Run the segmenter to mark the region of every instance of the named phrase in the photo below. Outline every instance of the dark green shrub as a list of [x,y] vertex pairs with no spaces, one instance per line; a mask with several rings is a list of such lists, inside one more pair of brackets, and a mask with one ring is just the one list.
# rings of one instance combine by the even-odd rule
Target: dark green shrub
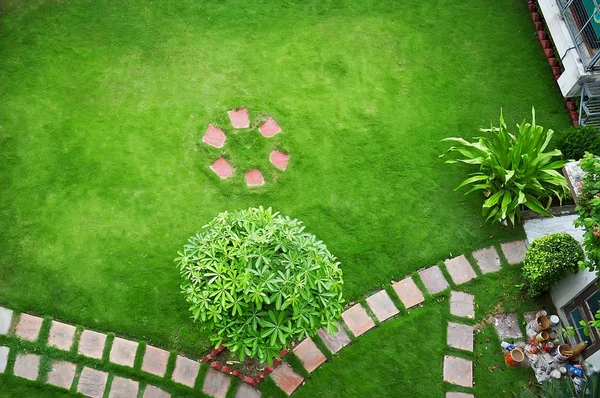
[[562,279],[567,272],[574,273],[578,271],[578,262],[584,259],[583,251],[579,244],[571,235],[564,233],[555,233],[538,239],[534,239],[526,253],[523,269],[523,274],[528,284],[529,294],[534,297],[539,295],[549,290],[554,284]]
[[578,126],[569,128],[558,135],[557,143],[557,148],[561,150],[564,159],[571,159],[578,160],[583,158],[586,151],[600,156],[600,132],[596,127],[590,126]]
[[578,213],[578,217],[575,223],[576,226],[585,228],[583,244],[587,258],[579,264],[587,268],[596,273],[600,271],[600,158],[595,157],[591,153],[587,153],[579,163],[580,168],[585,172],[583,180],[580,187],[581,191],[578,197],[578,205],[576,209]]
[[193,319],[201,322],[200,326],[209,332],[211,341],[216,347],[222,344],[242,359],[246,356],[257,357],[262,361],[271,363],[292,341],[315,335],[318,329],[325,328],[332,333],[338,330],[335,325],[340,318],[342,309],[342,273],[337,260],[315,236],[305,231],[301,222],[260,207],[230,213],[225,211],[217,216],[196,235],[191,237],[176,260],[184,280],[181,287],[189,304]]

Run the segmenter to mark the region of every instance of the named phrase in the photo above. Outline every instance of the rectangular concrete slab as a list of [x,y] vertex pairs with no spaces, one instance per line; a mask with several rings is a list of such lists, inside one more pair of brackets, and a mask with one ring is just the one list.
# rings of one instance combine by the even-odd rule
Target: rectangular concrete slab
[[319,329],[317,333],[330,352],[335,354],[344,347],[350,343],[350,338],[340,323],[337,324],[338,331],[332,336],[327,330],[323,329]]
[[270,376],[278,387],[284,391],[288,396],[292,394],[302,383],[305,379],[303,377],[295,373],[291,367],[286,363],[282,363],[274,368],[274,369]]
[[449,322],[447,332],[447,342],[448,346],[459,349],[472,352],[473,350],[473,326],[453,322]]
[[357,304],[342,313],[342,318],[349,329],[353,334],[357,337],[361,335],[375,326],[374,322],[369,316],[365,310],[360,304]]
[[494,315],[494,326],[498,335],[501,340],[509,340],[522,339],[523,335],[515,313],[499,313]]
[[107,336],[104,334],[89,330],[84,330],[81,335],[78,348],[78,353],[91,358],[100,359],[102,358],[105,346]]
[[443,380],[449,383],[465,387],[473,387],[473,369],[471,361],[462,358],[451,356],[444,356],[443,373]]
[[38,339],[41,328],[44,319],[23,313],[21,315],[15,331],[15,335],[20,338],[26,340],[34,342]]
[[326,356],[321,352],[310,337],[308,337],[301,342],[293,349],[294,354],[299,358],[303,365],[306,370],[311,373],[320,365],[327,360]]
[[52,385],[66,389],[70,389],[74,379],[76,369],[76,365],[72,363],[63,361],[57,361],[52,363],[52,367],[48,374],[47,383]]
[[387,292],[384,290],[382,290],[365,299],[367,304],[378,320],[380,322],[382,322],[393,316],[398,314],[399,310],[395,306]]
[[503,243],[501,246],[502,251],[508,263],[512,265],[518,264],[523,262],[525,258],[525,254],[527,250],[527,246],[525,241],[514,241],[516,242]]
[[114,338],[109,357],[111,362],[117,364],[130,367],[133,367],[134,362],[136,354],[138,347],[138,343],[127,340],[117,337]]
[[146,372],[162,377],[165,375],[168,361],[170,354],[168,351],[151,346],[147,345],[146,348],[143,360],[141,369]]
[[200,369],[200,364],[197,362],[184,357],[177,355],[175,367],[172,378],[175,382],[186,385],[191,388],[193,388]]
[[3,307],[0,307],[0,335],[5,335],[9,332],[12,320],[13,315],[13,311]]
[[137,398],[138,394],[139,386],[139,382],[125,378],[117,376],[116,375],[113,379],[109,396],[109,398]]
[[445,290],[449,287],[449,285],[443,275],[443,274],[437,265],[435,265],[420,271],[418,273],[429,294],[435,294]]
[[10,351],[9,347],[4,346],[0,346],[0,374],[1,374],[5,372],[8,360],[8,356]]
[[212,369],[209,369],[206,374],[203,385],[202,390],[204,393],[215,398],[225,398],[231,382],[231,378],[223,373],[216,371]]
[[16,376],[30,380],[37,380],[39,374],[39,370],[40,356],[33,354],[18,354],[14,365],[13,374]]
[[450,259],[445,260],[445,266],[453,281],[457,285],[465,283],[477,277],[477,276],[466,257],[463,255]]
[[48,339],[48,345],[55,347],[62,350],[69,351],[73,343],[76,329],[74,326],[59,322],[55,321],[52,321]]
[[464,292],[456,291],[452,291],[450,299],[450,313],[455,316],[469,318],[473,319],[475,317],[474,304],[474,296],[470,294]]
[[143,398],[171,398],[171,395],[167,392],[157,387],[151,385],[147,385],[144,390]]
[[108,373],[90,368],[84,367],[80,375],[79,382],[78,381],[77,391],[89,397],[94,398],[101,398],[103,397],[108,378]]
[[261,394],[260,392],[249,385],[245,383],[241,382],[243,383],[240,383],[235,395],[235,398],[260,398]]
[[420,304],[424,301],[424,295],[410,276],[392,285],[395,292],[398,296],[403,305],[408,309]]
[[501,268],[501,263],[500,258],[494,247],[491,247],[482,249],[473,252],[473,256],[475,259],[479,268],[483,274],[491,273],[499,271]]

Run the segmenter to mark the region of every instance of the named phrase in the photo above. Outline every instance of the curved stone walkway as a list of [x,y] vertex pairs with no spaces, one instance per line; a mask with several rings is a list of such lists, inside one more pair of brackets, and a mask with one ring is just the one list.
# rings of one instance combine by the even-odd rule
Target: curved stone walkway
[[[24,350],[11,354],[11,348],[0,346],[0,373],[8,373],[30,380],[37,380],[60,388],[80,392],[89,397],[103,397],[106,391],[109,397],[137,397],[138,393],[145,398],[171,397],[171,393],[144,381],[124,376],[117,366],[107,372],[90,367],[90,361],[106,361],[175,383],[188,388],[199,386],[204,393],[212,397],[225,398],[231,387],[232,376],[209,368],[201,380],[199,377],[203,363],[163,349],[118,337],[110,340],[106,334],[87,329],[79,330],[74,326],[54,320],[46,320],[26,313],[18,314],[0,306],[0,334],[31,342],[39,342],[41,329],[48,328],[47,345],[59,350],[76,352],[78,360],[73,362],[51,359],[50,370],[40,366],[41,356]],[[418,272],[420,284],[410,276],[374,293],[363,302],[355,304],[342,313],[342,319],[338,324],[338,332],[332,336],[320,329],[314,339],[308,337],[293,348],[293,352],[309,375],[328,359],[318,346],[324,346],[332,354],[336,354],[358,337],[401,312],[395,304],[396,299],[407,310],[424,303],[427,295],[433,295],[451,287],[441,268],[435,265]],[[444,380],[458,385],[472,387],[472,363],[460,358],[444,356]],[[306,381],[288,363],[282,362],[270,370],[269,376],[280,389],[290,395]],[[478,276],[465,255],[444,261],[444,267],[454,286],[460,285]],[[472,352],[472,327],[451,321],[448,327],[448,346]],[[480,273],[496,272],[500,269],[500,257],[493,246],[472,253]],[[450,303],[452,315],[472,319],[474,315],[472,295],[452,290]],[[523,261],[526,248],[524,240],[500,245],[508,264],[516,264]],[[237,398],[259,398],[261,392],[241,381],[233,395]],[[15,358],[13,366],[7,366],[10,354]],[[175,362],[173,372],[167,373],[168,364]],[[458,375],[451,373],[451,369],[459,370]]]

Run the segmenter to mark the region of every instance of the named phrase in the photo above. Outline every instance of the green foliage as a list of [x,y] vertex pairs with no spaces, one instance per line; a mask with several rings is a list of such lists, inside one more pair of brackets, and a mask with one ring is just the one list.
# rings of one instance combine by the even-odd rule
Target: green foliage
[[583,158],[586,152],[589,152],[600,156],[600,133],[596,127],[592,126],[577,126],[575,127],[571,127],[557,136],[557,140],[556,142],[557,148],[561,150],[564,159],[573,159],[578,160]]
[[579,164],[585,174],[580,186],[581,191],[578,197],[578,204],[577,209],[578,217],[574,225],[585,228],[583,244],[586,254],[586,259],[579,262],[582,268],[586,267],[595,272],[600,271],[600,175],[600,159],[587,152]]
[[200,321],[202,326],[211,334],[210,339],[215,346],[224,345],[243,359],[245,355],[270,362],[292,341],[314,335],[319,328],[324,327],[332,333],[338,330],[335,325],[342,312],[342,273],[337,260],[314,235],[305,232],[301,222],[260,207],[230,213],[226,212],[221,213],[203,228],[203,232],[191,237],[176,260],[184,280],[181,287],[189,304],[193,319]]
[[579,244],[571,235],[564,233],[557,233],[533,240],[526,254],[523,269],[523,274],[529,286],[529,293],[532,297],[536,297],[547,291],[557,282],[562,279],[567,272],[577,272],[578,268],[578,262],[584,258],[583,251]]
[[[477,141],[469,142],[461,138],[452,137],[442,140],[456,143],[443,156],[450,152],[456,152],[465,158],[445,161],[448,163],[460,162],[479,166],[479,171],[471,174],[456,189],[471,185],[466,194],[476,191],[483,192],[485,199],[482,210],[484,216],[493,222],[510,220],[514,225],[516,219],[520,219],[520,206],[522,205],[539,214],[551,216],[547,209],[552,203],[552,196],[562,199],[569,191],[565,178],[556,170],[561,168],[566,162],[551,159],[562,155],[559,150],[544,152],[553,135],[553,131],[536,125],[534,108],[532,111],[532,123],[523,122],[517,125],[519,131],[516,136],[509,133],[501,112],[500,119],[500,126],[480,130],[490,134],[480,137],[476,137]],[[539,201],[546,199],[545,206]]]
[[533,384],[522,391],[522,392],[512,395],[516,398],[600,398],[600,373],[594,373],[584,378],[581,388],[576,388],[572,381],[569,377],[564,377],[558,380],[551,380],[542,384]]

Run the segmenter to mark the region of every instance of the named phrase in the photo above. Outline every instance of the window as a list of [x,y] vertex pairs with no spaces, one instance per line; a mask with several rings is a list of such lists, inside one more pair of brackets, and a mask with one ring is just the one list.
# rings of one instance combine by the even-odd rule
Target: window
[[588,336],[585,335],[584,328],[579,324],[583,319],[586,323],[593,320],[596,313],[600,308],[600,292],[597,286],[598,281],[596,281],[576,297],[567,305],[563,309],[568,318],[570,325],[573,326],[576,332],[574,338],[577,343],[583,342],[587,342],[588,346],[583,355],[585,359],[600,349],[600,331],[596,328],[592,328]]

